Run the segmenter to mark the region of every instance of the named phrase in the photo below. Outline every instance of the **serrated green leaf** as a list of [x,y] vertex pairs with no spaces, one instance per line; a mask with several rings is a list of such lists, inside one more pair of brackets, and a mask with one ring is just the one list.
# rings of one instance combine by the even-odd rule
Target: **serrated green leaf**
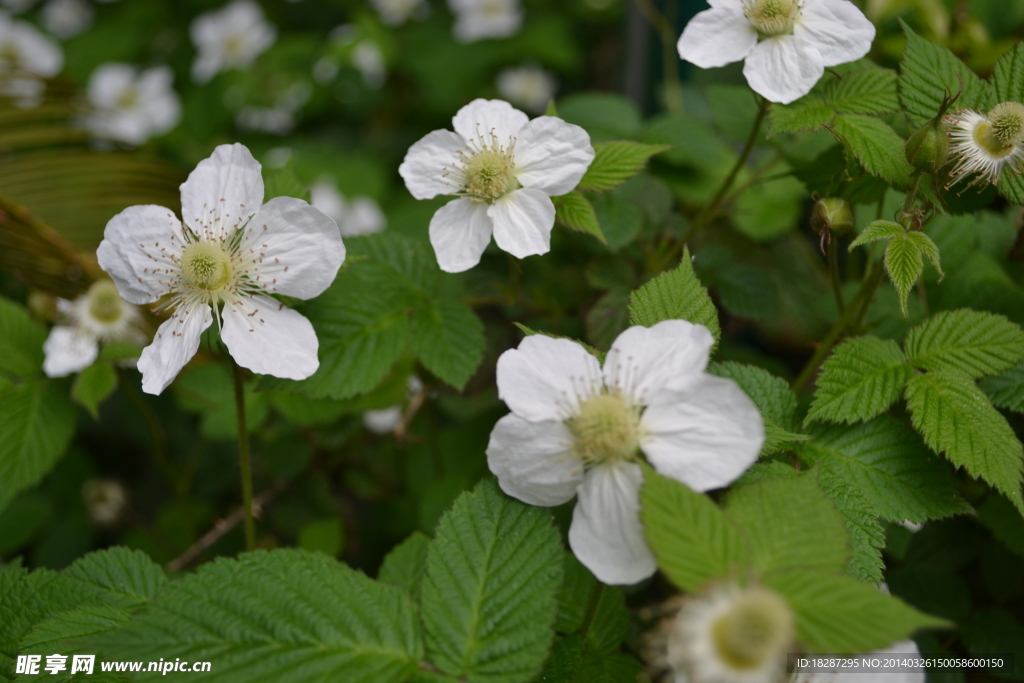
[[944,276],[940,262],[940,253],[937,246],[928,235],[922,232],[914,231],[909,231],[906,235],[907,239],[911,240],[931,263],[939,274],[941,280]]
[[919,127],[938,114],[942,101],[948,95],[956,95],[963,84],[963,93],[954,106],[958,108],[972,108],[988,111],[993,104],[991,88],[949,50],[919,36],[907,25],[902,24],[908,40],[902,59],[899,86],[900,100],[914,128]]
[[0,375],[24,377],[40,374],[44,357],[42,347],[47,334],[42,326],[33,321],[25,309],[7,298],[0,297]]
[[733,489],[727,499],[725,510],[727,516],[744,534],[751,546],[751,565],[762,572],[795,569],[812,569],[826,571],[841,571],[846,564],[849,554],[845,524],[840,514],[818,485],[818,472],[811,472],[795,478],[776,478]]
[[877,114],[897,111],[899,107],[896,73],[892,70],[879,68],[867,68],[845,73],[829,81],[823,92],[823,99],[840,114]]
[[884,412],[898,399],[913,371],[896,342],[869,336],[849,339],[837,347],[822,366],[822,371],[816,381],[817,390],[804,424],[817,420],[852,423],[869,419]]
[[602,231],[593,206],[587,197],[577,191],[573,191],[565,195],[555,198],[556,213],[555,218],[558,223],[568,228],[593,235],[603,243],[608,243]]
[[688,248],[685,247],[679,268],[662,273],[632,293],[629,304],[630,324],[649,327],[666,319],[682,319],[708,327],[717,343],[721,336],[717,311],[707,291],[696,277]]
[[382,563],[378,576],[379,581],[402,588],[418,602],[421,579],[426,569],[427,551],[431,540],[423,533],[416,531],[389,552]]
[[765,585],[779,592],[788,602],[796,614],[796,627],[798,638],[810,652],[836,654],[872,652],[887,647],[896,641],[906,639],[918,629],[948,626],[948,622],[920,612],[897,598],[884,594],[874,587],[847,576],[805,571],[777,572],[763,578]]
[[928,446],[937,453],[942,452],[955,465],[964,467],[971,476],[983,479],[1006,495],[1024,515],[1024,502],[1021,493],[1022,463],[1024,456],[1021,444],[1002,415],[998,413],[968,375],[948,370],[937,370],[913,376],[907,386],[907,401],[915,428],[923,435]]
[[880,119],[869,116],[853,114],[838,115],[832,123],[831,130],[863,167],[869,173],[893,184],[908,185],[913,169],[906,160],[904,150],[904,140],[886,123]]
[[457,499],[453,507],[442,517],[428,551],[426,572],[421,583],[421,604],[428,658],[440,671],[469,681],[508,683],[527,681],[540,670],[551,644],[557,605],[556,597],[562,578],[562,549],[549,512],[514,500],[503,494],[494,481],[486,481]]
[[849,246],[851,251],[856,247],[882,239],[886,239],[903,235],[907,232],[902,226],[892,221],[877,220],[868,224],[865,228]]
[[882,582],[883,562],[881,552],[886,543],[885,533],[878,519],[877,514],[860,493],[843,479],[830,469],[822,469],[819,476],[819,483],[826,496],[832,501],[843,517],[850,544],[850,554],[845,570],[847,574],[863,581],[868,581],[876,585]]
[[1024,330],[1001,315],[964,309],[940,312],[914,328],[908,333],[904,345],[911,362],[917,367],[928,370],[949,370],[958,371],[975,378],[997,374],[1011,368],[1024,359]]
[[322,680],[341,680],[354,683],[401,683],[417,670],[423,650],[415,606],[403,590],[375,582],[323,554],[291,549],[246,553],[235,559],[221,558],[201,566],[197,573],[170,583],[148,606],[144,613],[134,616],[127,626],[99,641],[112,658],[141,660],[174,659],[215,662],[218,681],[276,682]]
[[885,251],[884,262],[886,270],[893,285],[896,290],[904,317],[909,317],[907,306],[907,296],[923,271],[923,259],[919,247],[905,235],[893,237]]
[[476,371],[483,357],[484,347],[483,324],[468,306],[450,299],[439,299],[432,304],[418,310],[411,319],[411,330],[413,347],[423,364],[430,372],[460,391]]
[[[131,614],[127,609],[101,605],[86,605],[76,609],[58,613],[36,625],[22,640],[20,646],[20,653],[49,655],[55,653],[59,653],[67,655],[83,651],[78,642],[82,639],[115,630],[128,622]],[[70,680],[71,676],[61,675],[59,679],[52,678],[52,674],[44,674],[39,677],[45,680]],[[67,664],[70,670],[70,657]],[[100,667],[95,667],[97,674]]]
[[712,363],[707,370],[711,374],[731,379],[737,383],[756,405],[761,413],[765,429],[765,441],[761,453],[767,455],[784,449],[785,444],[806,440],[809,436],[791,431],[798,424],[796,397],[785,380],[774,376],[765,369],[733,362]]
[[142,551],[121,547],[113,547],[109,549],[91,552],[80,558],[62,572],[63,577],[73,582],[90,596],[90,601],[121,608],[135,608],[154,598],[166,584],[165,572]]
[[836,113],[834,108],[825,102],[820,95],[810,94],[789,105],[772,104],[770,109],[768,131],[769,137],[781,133],[792,133],[819,130],[831,122]]
[[534,680],[538,683],[636,683],[643,668],[638,661],[632,657],[618,653],[595,653],[579,635],[572,635],[567,637],[557,639],[540,675]]
[[116,372],[109,362],[97,361],[80,372],[73,382],[71,394],[73,399],[85,408],[94,418],[98,418],[98,407],[117,387],[117,376]]
[[851,427],[819,426],[813,430],[814,439],[798,446],[798,455],[809,464],[819,463],[823,473],[827,471],[841,477],[849,487],[856,489],[879,516],[893,522],[907,520],[918,522],[969,512],[970,508],[958,495],[955,482],[946,471],[946,466],[928,451],[919,438],[891,417],[882,416],[868,422]]
[[997,376],[980,379],[979,386],[989,398],[994,406],[1014,412],[1024,413],[1024,361]]
[[652,155],[671,149],[669,145],[654,145],[628,141],[611,141],[593,144],[596,156],[578,185],[578,190],[603,192],[615,188],[641,171]]
[[994,68],[991,80],[996,102],[1024,102],[1024,44],[1018,43],[1000,58]]
[[56,384],[41,379],[17,385],[9,385],[0,389],[0,479],[0,509],[4,508],[15,494],[39,482],[65,452],[74,430],[75,422],[75,408],[64,389]]
[[996,186],[999,194],[1008,199],[1010,203],[1019,206],[1024,204],[1024,176],[1018,174],[1008,165],[1003,171],[1000,181]]
[[727,576],[732,572],[748,565],[749,550],[741,532],[707,496],[693,491],[684,485],[657,473],[649,467],[644,468],[644,484],[640,494],[641,518],[648,543],[657,559],[659,568],[678,586],[688,591],[697,591],[711,580]]
[[566,552],[564,556],[564,578],[558,598],[559,606],[554,629],[563,634],[574,634],[583,626],[588,613],[590,617],[586,632],[580,634],[594,653],[610,653],[618,650],[630,625],[630,616],[625,604],[625,597],[619,588],[600,584],[593,574],[580,563],[572,553]]

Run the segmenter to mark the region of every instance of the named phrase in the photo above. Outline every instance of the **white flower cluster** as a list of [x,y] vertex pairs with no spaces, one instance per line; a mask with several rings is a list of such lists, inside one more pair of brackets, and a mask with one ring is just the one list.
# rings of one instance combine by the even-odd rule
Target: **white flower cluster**
[[190,33],[198,54],[192,68],[192,78],[198,83],[206,83],[218,73],[227,69],[247,67],[262,53],[274,43],[277,33],[275,27],[266,21],[260,6],[251,0],[235,0],[222,9],[204,13],[192,21]]
[[141,71],[131,65],[118,63],[109,63],[98,66],[91,75],[88,87],[88,98],[94,109],[86,118],[86,126],[98,137],[120,141],[135,145],[142,144],[151,137],[162,135],[176,126],[182,116],[180,99],[172,87],[173,74],[167,66],[156,67]]

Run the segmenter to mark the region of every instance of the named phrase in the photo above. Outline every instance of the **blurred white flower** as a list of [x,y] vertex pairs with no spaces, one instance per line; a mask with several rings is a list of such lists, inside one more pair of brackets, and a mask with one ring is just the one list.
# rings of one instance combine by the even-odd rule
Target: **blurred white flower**
[[362,40],[356,44],[353,49],[351,58],[354,67],[360,71],[366,86],[372,89],[379,89],[385,82],[387,73],[383,55],[378,45],[371,40]]
[[997,105],[986,115],[970,109],[962,109],[945,117],[945,122],[949,131],[951,155],[956,163],[951,173],[951,187],[967,176],[976,176],[970,184],[998,183],[1005,167],[1019,174],[1024,164],[1024,105],[1016,102],[1004,102]]
[[368,197],[355,197],[347,199],[340,193],[334,183],[326,179],[320,179],[311,188],[311,204],[322,211],[337,223],[343,237],[352,237],[380,232],[386,227],[386,218],[376,201]]
[[377,12],[382,22],[390,26],[398,26],[404,24],[411,18],[422,18],[430,9],[425,0],[371,0],[371,4]]
[[596,155],[587,132],[556,117],[540,117],[533,120],[504,101],[477,99],[459,110],[453,119],[454,131],[434,130],[411,147],[398,170],[412,195],[421,200],[445,194],[458,196],[435,213],[428,230],[440,267],[447,272],[460,272],[476,266],[493,233],[499,248],[519,258],[548,252],[556,209],[550,198],[573,191]]
[[94,11],[92,5],[85,0],[49,0],[42,10],[42,23],[47,30],[62,39],[70,38],[81,33],[92,25],[94,18]]
[[[923,667],[907,671],[881,671],[859,672],[834,670],[826,672],[817,672],[813,673],[799,672],[794,674],[790,683],[925,683],[926,675]],[[888,648],[872,653],[869,657],[874,658],[920,659],[921,655],[919,649],[913,640],[899,641]]]
[[556,89],[556,81],[553,74],[535,65],[525,65],[518,67],[512,67],[504,69],[498,74],[496,83],[499,93],[512,103],[534,113],[543,112],[554,96]]
[[503,38],[516,34],[522,23],[523,15],[519,0],[448,0],[448,6],[457,19],[453,27],[453,34],[459,42],[472,42],[487,38]]
[[94,362],[98,356],[100,345],[112,342],[126,342],[141,345],[148,340],[140,328],[141,316],[138,308],[122,299],[115,285],[108,280],[99,280],[91,286],[86,294],[72,301],[57,299],[57,311],[63,318],[62,323],[53,327],[43,346],[45,356],[43,368],[45,374],[50,377],[62,377],[83,370]]
[[[393,432],[401,422],[404,412],[404,406],[400,404],[377,410],[364,411],[363,416],[363,422],[365,427],[374,434],[383,435]],[[410,375],[407,380],[408,397],[410,400],[417,394],[423,391],[423,382],[415,375]]]
[[539,335],[525,337],[517,349],[508,350],[497,360],[498,395],[513,411],[495,424],[487,449],[488,465],[507,494],[532,505],[557,506],[578,496],[568,536],[573,553],[602,583],[633,584],[655,573],[656,561],[646,542],[639,517],[639,494],[644,474],[638,462],[641,452],[656,470],[700,492],[722,487],[736,479],[757,459],[765,434],[759,410],[733,381],[704,373],[713,339],[707,328],[681,320],[667,320],[650,327],[631,326],[614,341],[602,369],[596,358],[576,342]]
[[11,19],[5,12],[0,12],[0,75],[27,75],[47,78],[52,77],[59,73],[63,65],[63,53],[59,44],[44,35],[29,23]]
[[132,65],[117,63],[107,63],[96,68],[91,75],[88,87],[89,100],[95,109],[86,119],[87,125],[96,136],[125,142],[135,145],[142,144],[151,137],[161,135],[175,127],[182,117],[180,100],[172,85],[173,75],[169,67],[162,66],[140,71]]
[[123,297],[135,304],[162,302],[160,307],[172,309],[172,316],[161,325],[152,344],[143,350],[138,366],[143,376],[143,391],[159,395],[198,349],[201,335],[217,318],[221,339],[237,364],[254,372],[292,379],[308,378],[318,367],[318,340],[309,320],[267,295],[277,293],[301,299],[315,298],[333,282],[346,253],[335,222],[299,198],[278,197],[263,205],[264,187],[260,165],[243,145],[218,145],[211,157],[200,162],[181,187],[183,223],[168,209],[153,205],[129,207],[109,221],[97,254],[101,267],[110,274]]
[[276,28],[266,21],[260,6],[251,0],[235,0],[221,9],[205,13],[193,19],[190,29],[192,40],[199,52],[192,68],[192,78],[198,83],[205,83],[218,73],[227,69],[247,67],[262,53],[273,44],[276,38]]
[[875,35],[875,27],[850,0],[709,0],[711,8],[697,14],[688,24],[678,42],[680,57],[702,68],[718,67],[745,59],[743,72],[751,88],[771,102],[788,104],[808,93],[824,73],[824,68],[856,60],[867,54]]
[[85,481],[82,487],[82,498],[91,520],[98,526],[110,526],[119,521],[127,503],[127,490],[118,482],[111,479],[94,478]]
[[277,97],[273,107],[244,106],[236,116],[236,125],[243,130],[255,130],[278,135],[288,135],[296,125],[297,113],[308,100],[310,93],[310,86],[306,83],[294,83]]

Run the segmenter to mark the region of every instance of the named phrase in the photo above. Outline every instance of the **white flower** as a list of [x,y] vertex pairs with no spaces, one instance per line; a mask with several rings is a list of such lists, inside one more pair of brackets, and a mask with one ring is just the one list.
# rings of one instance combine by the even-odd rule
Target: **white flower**
[[205,83],[218,73],[231,68],[242,68],[248,66],[273,43],[276,37],[276,28],[265,20],[260,6],[251,0],[235,0],[222,9],[202,14],[193,20],[190,29],[191,37],[199,53],[192,67],[192,78],[198,83]]
[[371,0],[372,5],[380,17],[382,22],[390,26],[398,26],[404,24],[411,17],[419,18],[425,15],[429,8],[425,0]]
[[596,358],[575,342],[536,335],[525,338],[517,348],[503,353],[497,364],[497,390],[512,412],[497,422],[487,447],[488,464],[505,493],[533,505],[556,506],[578,496],[568,540],[576,557],[606,584],[631,584],[650,576],[656,569],[655,560],[646,543],[638,514],[642,477],[638,449],[656,470],[700,492],[721,487],[733,481],[756,460],[765,436],[757,408],[733,381],[704,373],[713,339],[707,328],[681,320],[666,320],[650,328],[631,327],[616,338],[601,369]]
[[951,144],[950,151],[957,163],[951,174],[951,187],[968,175],[978,175],[970,184],[998,183],[1005,167],[1019,174],[1024,163],[1024,105],[1014,102],[1004,102],[995,106],[987,115],[968,109],[962,109],[944,118],[949,131]]
[[[364,425],[370,431],[375,434],[382,435],[390,433],[401,423],[405,410],[402,404],[398,404],[382,409],[365,411],[362,416]],[[416,375],[410,375],[407,380],[408,397],[411,401],[415,395],[423,391],[423,383]]]
[[[923,668],[917,668],[907,671],[878,671],[862,672],[840,671],[818,672],[814,673],[800,672],[794,674],[790,683],[925,683],[926,675]],[[911,640],[897,642],[888,648],[869,654],[871,658],[919,659],[921,655],[916,643]]]
[[47,78],[52,77],[59,73],[63,65],[63,52],[58,44],[38,31],[35,27],[25,22],[10,19],[6,13],[0,12],[0,74],[31,75]]
[[526,65],[518,67],[512,67],[502,70],[497,77],[497,88],[500,94],[511,102],[520,106],[532,112],[543,112],[554,96],[556,88],[556,82],[554,76],[549,72],[535,65]]
[[84,0],[50,0],[43,9],[42,20],[44,27],[59,38],[66,39],[78,35],[89,27],[93,23],[94,11],[91,4]]
[[770,101],[786,104],[808,93],[824,73],[824,68],[856,60],[867,54],[875,35],[874,25],[848,0],[709,0],[711,8],[696,15],[686,27],[678,43],[680,57],[702,68],[718,67],[745,59],[743,72],[751,88]]
[[379,89],[385,82],[387,73],[383,55],[378,45],[371,40],[360,40],[352,50],[351,58],[353,66],[360,71],[365,85],[372,89]]
[[519,0],[448,0],[448,6],[456,17],[456,21],[453,27],[453,34],[459,42],[472,42],[486,38],[502,38],[511,36],[518,31],[522,23],[523,16]]
[[109,526],[114,524],[120,519],[127,502],[127,493],[125,489],[119,482],[109,479],[93,478],[84,482],[82,488],[82,498],[91,520],[98,526]]
[[357,197],[347,200],[338,190],[334,183],[325,179],[321,179],[311,187],[311,204],[322,211],[337,223],[343,237],[352,237],[380,232],[386,227],[386,219],[377,202],[367,197]]
[[94,362],[98,356],[100,345],[111,342],[127,342],[142,345],[148,340],[140,328],[141,318],[138,308],[123,300],[114,284],[107,280],[100,280],[93,284],[87,293],[73,301],[57,299],[58,311],[64,319],[63,324],[53,327],[43,347],[45,356],[43,367],[44,373],[50,377],[61,377],[83,370]]
[[201,334],[217,319],[222,340],[237,364],[256,373],[301,380],[313,374],[319,365],[317,336],[308,319],[268,295],[280,294],[301,299],[315,298],[332,283],[346,253],[334,221],[301,200],[280,196],[263,205],[264,186],[260,166],[244,146],[237,144],[218,146],[211,157],[200,162],[180,188],[184,223],[165,208],[152,205],[130,207],[110,220],[97,253],[100,266],[110,274],[124,298],[138,304],[161,301],[161,307],[173,310],[171,317],[161,325],[152,344],[144,349],[138,365],[143,377],[143,391],[160,394],[198,349]]
[[96,111],[86,119],[88,127],[97,136],[139,145],[153,136],[161,135],[176,126],[181,117],[181,106],[179,97],[172,87],[173,75],[168,66],[156,67],[141,72],[131,65],[118,63],[107,63],[96,68],[91,75],[88,86],[88,98]]
[[676,683],[780,683],[785,677],[786,654],[793,649],[795,633],[794,615],[786,601],[772,590],[759,586],[741,587],[734,584],[715,586],[705,595],[688,596],[676,619],[668,641],[668,661],[676,672]]
[[540,117],[530,121],[527,116],[504,101],[477,99],[459,110],[453,120],[454,131],[434,130],[411,147],[398,171],[416,199],[428,199],[445,193],[460,197],[436,211],[428,230],[440,267],[447,272],[460,272],[476,266],[493,233],[499,247],[519,258],[548,252],[555,211],[551,198],[573,191],[595,156],[588,134],[581,128],[554,117]]

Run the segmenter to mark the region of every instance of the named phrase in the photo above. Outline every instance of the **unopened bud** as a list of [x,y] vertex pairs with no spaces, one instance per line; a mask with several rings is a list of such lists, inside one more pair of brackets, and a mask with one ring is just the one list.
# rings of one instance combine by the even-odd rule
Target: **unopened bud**
[[945,128],[939,120],[933,119],[925,124],[911,135],[906,144],[905,151],[907,161],[917,169],[926,172],[935,172],[942,168],[948,161],[950,146],[949,136]]
[[818,232],[822,232],[826,230],[840,234],[847,232],[853,227],[853,216],[851,206],[845,199],[834,197],[826,197],[819,200],[815,203],[811,218],[812,227]]

